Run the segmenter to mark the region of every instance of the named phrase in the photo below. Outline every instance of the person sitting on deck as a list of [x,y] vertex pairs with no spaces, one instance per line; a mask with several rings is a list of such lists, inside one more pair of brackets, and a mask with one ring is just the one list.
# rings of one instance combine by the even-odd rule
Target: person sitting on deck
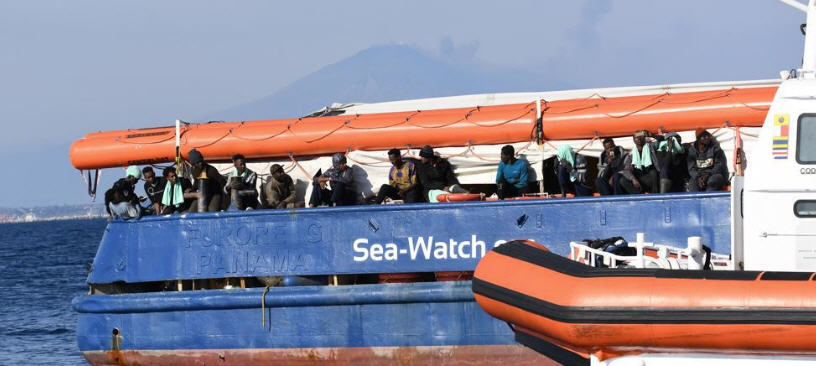
[[500,157],[501,161],[499,163],[496,176],[497,192],[498,198],[503,201],[505,198],[520,197],[528,192],[528,173],[529,163],[524,159],[516,159],[513,145],[504,145],[501,150]]
[[257,178],[257,174],[246,167],[245,157],[240,154],[232,155],[232,159],[235,169],[229,177],[229,181],[225,188],[226,192],[230,194],[230,199],[235,208],[239,210],[253,209],[257,208],[259,194],[256,186]]
[[162,210],[161,209],[162,197],[166,180],[162,177],[157,177],[152,167],[147,166],[142,169],[142,176],[145,182],[143,188],[151,204],[151,209],[145,211],[151,214],[160,214]]
[[557,156],[558,161],[557,170],[557,175],[562,197],[565,197],[568,192],[574,191],[576,196],[591,196],[593,191],[587,184],[587,164],[585,159],[582,155],[574,153],[573,149],[568,145],[562,145],[558,147]]
[[293,179],[286,173],[281,165],[277,164],[273,164],[270,168],[270,177],[263,187],[263,192],[262,203],[265,208],[278,209],[292,208],[299,207],[303,207],[303,202],[296,203],[296,187]]
[[616,194],[629,194],[642,193],[646,191],[653,193],[659,192],[659,185],[660,167],[656,164],[657,160],[655,153],[655,143],[646,143],[647,131],[642,130],[634,133],[633,138],[635,146],[625,157],[623,164],[624,168],[619,172],[620,176],[616,189]]
[[315,177],[313,181],[313,188],[309,203],[310,208],[322,205],[339,206],[352,205],[356,203],[356,196],[354,184],[353,169],[347,165],[347,160],[344,154],[337,153],[332,156],[332,168],[328,169],[322,174]]
[[198,205],[197,212],[214,212],[223,210],[222,204],[224,204],[224,188],[226,184],[226,179],[220,174],[216,168],[211,165],[206,163],[202,154],[193,148],[188,154],[188,160],[192,167],[192,174],[194,178],[193,190],[198,193]]
[[389,171],[389,180],[388,184],[383,184],[380,188],[376,198],[376,203],[381,204],[386,198],[390,198],[394,200],[402,200],[406,203],[410,203],[421,202],[422,199],[415,164],[411,161],[403,160],[399,149],[392,149],[388,151],[388,158],[392,165]]
[[168,167],[164,169],[163,174],[166,183],[163,189],[161,201],[162,208],[160,214],[168,214],[186,212],[195,212],[197,209],[197,200],[198,194],[194,192],[192,183],[187,179],[183,177],[178,177],[175,167]]
[[705,190],[710,191],[721,190],[727,183],[728,171],[725,153],[723,151],[710,133],[704,129],[698,129],[696,132],[697,140],[689,148],[687,160],[688,171],[690,176],[689,183],[689,191],[701,191]]
[[666,133],[664,139],[658,143],[656,150],[656,155],[659,162],[659,193],[666,193],[676,191],[684,191],[684,176],[688,174],[686,164],[687,154],[681,142],[681,137],[676,133],[671,133]]
[[615,144],[614,140],[610,138],[603,139],[603,151],[599,157],[597,166],[598,170],[598,175],[595,184],[598,191],[601,195],[610,195],[614,194],[614,188],[620,176],[618,172],[623,169],[623,162],[626,152],[622,147]]
[[138,197],[135,193],[135,185],[141,176],[141,172],[137,166],[129,166],[126,170],[126,176],[116,181],[110,189],[105,192],[105,204],[106,210],[110,218],[114,219],[119,218],[126,219],[139,218],[142,214],[142,209],[140,202],[147,199],[143,197]]
[[454,174],[452,166],[447,160],[440,157],[435,154],[432,147],[426,145],[421,148],[419,153],[421,162],[419,166],[418,175],[423,191],[423,197],[427,197],[429,202],[437,202],[437,195],[447,193],[470,193],[460,186],[458,180]]

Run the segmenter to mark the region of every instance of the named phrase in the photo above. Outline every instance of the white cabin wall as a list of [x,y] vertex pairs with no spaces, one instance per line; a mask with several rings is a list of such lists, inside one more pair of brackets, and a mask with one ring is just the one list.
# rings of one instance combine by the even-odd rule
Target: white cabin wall
[[797,216],[795,209],[797,202],[816,201],[816,174],[813,174],[815,164],[797,161],[798,147],[809,147],[816,143],[809,135],[799,136],[800,117],[804,114],[816,114],[816,98],[813,93],[816,88],[816,79],[793,79],[785,81],[779,89],[768,114],[746,173],[743,197],[744,231],[744,256],[745,270],[816,271],[816,217],[807,212],[803,217]]

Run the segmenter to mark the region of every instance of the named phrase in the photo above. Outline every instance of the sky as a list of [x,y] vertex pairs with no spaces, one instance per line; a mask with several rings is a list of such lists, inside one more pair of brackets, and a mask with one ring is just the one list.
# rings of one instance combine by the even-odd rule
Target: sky
[[[457,62],[560,75],[579,88],[777,78],[779,71],[800,66],[803,40],[798,26],[805,21],[805,14],[775,0],[707,0],[667,1],[635,0],[529,1],[348,1],[344,2],[204,1],[5,1],[0,2],[0,164],[0,207],[85,203],[89,201],[82,180],[67,158],[71,142],[92,131],[168,125],[176,119],[193,120],[265,97],[318,69],[340,61],[370,47],[385,44],[406,44]],[[103,170],[104,185],[122,172]]]

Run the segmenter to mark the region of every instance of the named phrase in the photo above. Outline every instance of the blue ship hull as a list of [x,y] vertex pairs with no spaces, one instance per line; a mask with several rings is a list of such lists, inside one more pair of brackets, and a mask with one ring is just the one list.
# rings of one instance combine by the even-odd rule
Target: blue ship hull
[[[472,270],[485,251],[507,240],[526,238],[547,244],[555,253],[567,254],[569,242],[587,238],[618,236],[633,238],[636,232],[645,232],[649,240],[683,244],[688,236],[698,236],[717,253],[730,253],[729,195],[725,193],[687,194],[443,204],[429,204],[196,214],[183,217],[153,217],[131,222],[114,221],[107,227],[88,281],[91,285],[217,278],[462,271]],[[393,284],[285,287],[260,288],[139,293],[116,295],[88,295],[75,299],[74,306],[79,313],[78,340],[80,350],[92,364],[186,364],[219,362],[223,364],[268,364],[279,362],[379,363],[385,361],[419,364],[435,363],[452,364],[500,362],[539,364],[546,359],[515,344],[509,326],[485,314],[473,300],[469,281]]]
[[[186,356],[181,350],[216,350],[221,352],[243,350],[285,350],[289,352],[267,354],[267,361],[304,361],[308,354],[304,349],[333,349],[335,354],[344,352],[338,350],[369,350],[369,358],[382,362],[400,355],[398,351],[381,351],[397,348],[425,349],[429,354],[439,354],[443,359],[452,346],[485,346],[489,349],[502,349],[500,357],[512,362],[539,359],[538,355],[514,345],[512,332],[506,324],[492,318],[482,311],[473,300],[469,281],[456,282],[272,288],[266,293],[264,311],[262,305],[263,289],[210,290],[110,296],[89,296],[78,299],[74,306],[80,313],[78,342],[82,350],[106,350],[86,354],[92,359],[113,363],[137,362],[131,354],[110,351],[114,336],[111,329],[116,328],[119,338],[119,350],[160,351],[162,356],[175,355]],[[335,362],[349,362],[348,355],[337,356],[330,353],[319,358],[316,353],[310,357]],[[456,364],[478,352],[462,350]],[[351,352],[353,357],[359,356],[359,352]]]

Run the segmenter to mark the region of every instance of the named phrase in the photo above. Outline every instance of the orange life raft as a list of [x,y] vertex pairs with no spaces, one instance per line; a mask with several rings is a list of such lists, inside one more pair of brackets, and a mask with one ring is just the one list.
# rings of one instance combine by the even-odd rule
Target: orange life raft
[[513,325],[518,341],[565,363],[584,363],[592,353],[601,359],[620,355],[649,352],[718,352],[816,354],[816,284],[811,273],[793,272],[714,271],[596,268],[572,261],[551,252],[539,244],[527,241],[512,241],[495,248],[482,259],[476,268],[472,285],[476,301],[488,313]]
[[[541,102],[541,124],[537,120],[535,103],[383,113],[240,122],[224,122],[184,125],[180,134],[181,144],[180,149],[185,158],[188,151],[195,147],[210,161],[228,160],[233,154],[241,153],[249,158],[269,158],[325,154],[350,150],[385,150],[395,147],[431,145],[436,147],[499,144],[535,140],[539,128],[542,138],[549,140],[582,139],[597,136],[623,136],[639,129],[675,131],[692,130],[699,127],[718,128],[726,124],[733,126],[761,126],[778,87],[747,87],[709,91],[659,94],[607,98],[597,97]],[[91,133],[72,143],[70,154],[72,165],[78,169],[95,169],[136,164],[171,162],[175,157],[175,127],[152,128]]]

